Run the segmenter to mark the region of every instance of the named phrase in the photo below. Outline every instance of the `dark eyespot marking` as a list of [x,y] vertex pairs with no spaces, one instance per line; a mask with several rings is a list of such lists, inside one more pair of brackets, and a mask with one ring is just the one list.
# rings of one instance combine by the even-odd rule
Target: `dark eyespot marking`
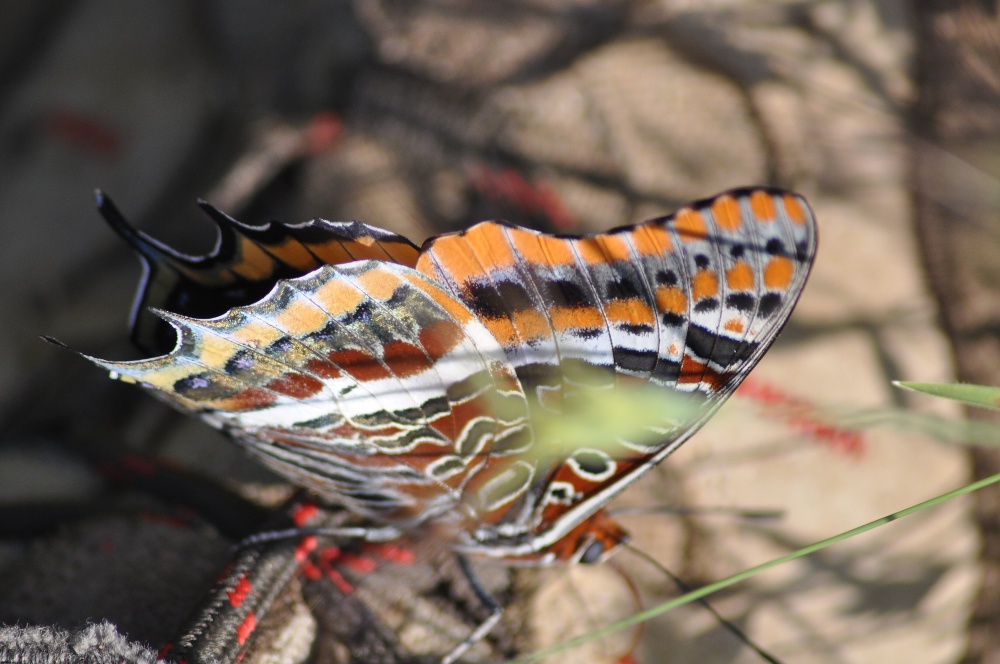
[[469,301],[473,310],[481,317],[491,319],[501,318],[509,313],[534,308],[530,298],[522,286],[509,282],[500,282],[495,289],[492,284],[473,281],[466,286]]
[[225,373],[232,375],[237,375],[245,371],[253,368],[255,363],[254,353],[249,350],[241,350],[226,362],[225,367]]
[[807,244],[804,240],[796,245],[796,260],[803,263],[807,262],[808,260],[809,249]]
[[658,285],[675,286],[678,284],[678,279],[676,273],[672,270],[658,270],[655,275],[655,280]]
[[291,338],[287,336],[283,336],[271,344],[268,348],[269,352],[275,355],[282,355],[288,352],[292,348],[293,342]]
[[753,353],[758,346],[756,342],[734,340],[697,326],[693,325],[689,327],[686,342],[689,349],[698,357],[726,368],[736,361],[743,361]]
[[537,306],[527,291],[520,283],[516,283],[505,281],[501,281],[496,284],[497,290],[501,299],[506,305],[507,309],[514,312],[535,309]]
[[549,282],[544,282],[543,296],[549,302],[554,304],[572,307],[587,306],[590,301],[585,292],[579,285],[572,281],[568,280],[557,280]]
[[176,393],[181,393],[208,389],[213,385],[208,373],[202,373],[182,378],[175,382],[173,389]]
[[565,486],[558,486],[550,489],[550,494],[553,499],[558,502],[564,502],[570,499],[571,495]]
[[667,312],[661,315],[661,320],[664,325],[670,327],[677,327],[682,325],[686,322],[686,318],[678,314],[671,312]]
[[733,308],[743,312],[749,312],[753,310],[755,303],[755,298],[748,293],[738,292],[740,293],[732,293],[726,296],[726,306],[729,308]]
[[577,451],[572,457],[577,464],[582,472],[588,475],[600,475],[607,472],[609,468],[608,459],[604,456],[595,452],[585,451]]
[[713,311],[719,308],[719,301],[715,298],[706,298],[696,303],[694,307],[695,311],[700,313]]
[[761,297],[760,304],[758,310],[761,315],[766,318],[774,314],[782,305],[782,298],[780,294],[776,293],[768,293]]
[[638,298],[640,295],[639,290],[634,282],[624,278],[616,280],[609,280],[605,285],[605,289],[608,299],[613,300]]

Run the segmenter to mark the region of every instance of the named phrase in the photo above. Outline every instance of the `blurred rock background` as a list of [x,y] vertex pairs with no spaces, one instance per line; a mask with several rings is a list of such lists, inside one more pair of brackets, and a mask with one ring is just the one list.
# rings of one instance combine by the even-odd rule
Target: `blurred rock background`
[[[72,633],[88,621],[109,620],[130,638],[158,648],[197,603],[227,559],[227,542],[206,526],[182,527],[136,516],[169,509],[168,501],[116,486],[94,469],[94,460],[125,450],[186,465],[241,492],[276,482],[215,434],[106,377],[75,355],[40,341],[42,333],[99,357],[137,357],[124,332],[139,265],[93,210],[92,190],[103,188],[135,224],[168,244],[199,254],[212,248],[212,229],[193,203],[200,196],[245,222],[357,219],[400,232],[415,241],[492,217],[555,232],[585,232],[636,222],[731,187],[773,183],[809,197],[821,226],[820,258],[793,320],[748,387],[692,442],[618,501],[653,512],[623,516],[637,548],[656,557],[692,585],[708,582],[956,487],[989,467],[992,457],[934,441],[924,431],[887,426],[849,433],[836,413],[917,408],[955,416],[958,411],[895,391],[889,381],[953,379],[952,349],[938,322],[940,301],[948,332],[980,323],[974,304],[991,300],[954,284],[995,284],[996,121],[971,109],[992,107],[1000,30],[992,3],[906,3],[895,0],[728,0],[509,0],[505,2],[349,0],[48,0],[0,5],[0,497],[5,523],[0,539],[0,624],[52,625]],[[1000,651],[988,635],[995,622],[995,580],[980,590],[980,519],[992,524],[991,500],[939,507],[762,576],[712,600],[716,607],[783,662],[1000,661]],[[511,580],[508,636],[525,650],[597,627],[678,592],[664,575],[627,553],[607,568],[548,571]],[[752,662],[760,659],[696,605],[661,617],[617,643],[601,642],[576,661],[618,661],[629,648],[635,662]],[[993,356],[969,354],[958,374],[1000,383]],[[781,517],[764,520],[698,513],[698,508],[776,509]],[[307,634],[298,647],[272,648],[273,661],[301,661],[311,647]],[[978,338],[996,339],[995,328],[983,324]]]

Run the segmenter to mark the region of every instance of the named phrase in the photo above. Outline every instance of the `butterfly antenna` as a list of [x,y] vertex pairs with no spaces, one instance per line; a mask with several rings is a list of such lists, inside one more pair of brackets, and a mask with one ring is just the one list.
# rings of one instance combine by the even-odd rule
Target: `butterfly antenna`
[[[710,613],[714,616],[721,626],[731,633],[741,642],[758,654],[762,659],[770,664],[782,664],[782,662],[753,642],[745,632],[731,621],[722,616],[708,601],[702,598],[695,600]],[[648,554],[625,543],[627,549],[646,561],[672,580],[682,593],[692,592],[693,588]]]
[[615,517],[622,515],[641,515],[639,516],[670,514],[680,516],[728,516],[740,519],[761,521],[778,520],[784,517],[784,511],[777,509],[753,509],[722,507],[679,507],[660,506],[656,507],[633,507],[608,510],[609,515]]

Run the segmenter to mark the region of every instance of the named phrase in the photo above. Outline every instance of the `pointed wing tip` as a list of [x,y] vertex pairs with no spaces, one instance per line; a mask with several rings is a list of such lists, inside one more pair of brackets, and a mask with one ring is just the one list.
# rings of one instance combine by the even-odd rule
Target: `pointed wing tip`
[[197,320],[195,319],[160,308],[156,307],[148,307],[147,310],[154,315],[177,328],[178,326],[183,325],[183,322]]
[[[196,202],[198,206],[220,229],[225,228],[229,228],[236,229],[239,233],[244,234],[248,231],[253,230],[259,230],[263,227],[258,227],[238,220],[213,205],[204,199],[198,198]],[[262,226],[265,227],[270,225],[268,223]]]
[[128,362],[118,362],[106,360],[92,356],[77,350],[57,339],[47,335],[39,335],[42,340],[53,345],[67,350],[89,361],[110,373],[112,379],[119,380],[126,382],[136,382],[138,381],[127,373],[129,371]]
[[46,342],[61,348],[72,350],[68,345],[53,337],[46,335],[40,335],[41,339]]
[[203,198],[198,198],[196,201],[196,205],[212,219],[217,222],[228,223],[235,221],[230,217]]
[[94,190],[95,202],[99,213],[109,226],[144,258],[150,258],[150,249],[148,239],[132,226],[106,193],[99,188]]

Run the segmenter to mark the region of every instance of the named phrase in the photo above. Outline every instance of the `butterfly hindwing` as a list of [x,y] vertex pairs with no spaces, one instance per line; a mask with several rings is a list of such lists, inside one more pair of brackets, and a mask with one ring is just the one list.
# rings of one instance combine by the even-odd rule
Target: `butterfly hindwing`
[[[140,383],[181,408],[197,412],[214,425],[229,432],[274,468],[327,498],[374,517],[418,520],[453,506],[460,500],[459,479],[467,480],[470,470],[480,471],[495,442],[526,426],[517,378],[497,343],[467,309],[413,269],[393,263],[361,261],[339,266],[325,266],[305,276],[280,282],[266,298],[207,321],[163,313],[178,331],[179,341],[172,354],[137,362],[95,361],[119,376]],[[503,421],[494,416],[496,399],[504,399]]]
[[173,346],[172,330],[148,312],[152,308],[198,318],[209,318],[222,314],[233,307],[258,302],[280,280],[304,275],[322,266],[371,259],[413,266],[418,250],[410,241],[394,233],[358,222],[332,222],[320,219],[293,225],[272,222],[258,226],[241,223],[202,201],[201,206],[217,227],[217,237],[213,251],[203,256],[185,255],[134,229],[106,196],[98,191],[98,208],[111,227],[132,246],[143,262],[144,275],[139,287],[131,318],[132,337],[137,346],[149,352],[163,352]]

